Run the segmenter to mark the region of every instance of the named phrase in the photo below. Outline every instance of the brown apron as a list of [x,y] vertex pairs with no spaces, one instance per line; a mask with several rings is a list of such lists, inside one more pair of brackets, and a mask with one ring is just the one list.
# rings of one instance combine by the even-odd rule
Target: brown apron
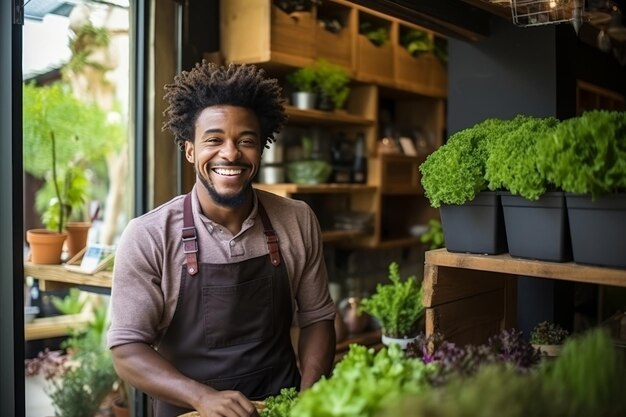
[[[278,243],[270,221],[260,201],[258,203],[258,212],[262,222],[270,254],[231,264],[197,264],[197,243],[191,207],[191,197],[188,193],[185,198],[183,244],[188,261],[183,265],[180,292],[174,317],[158,347],[159,353],[169,361],[183,374],[197,381],[201,381],[217,390],[238,390],[251,400],[262,400],[270,395],[277,395],[281,388],[292,387],[299,389],[300,377],[290,337],[292,314],[291,292],[286,269],[280,258]],[[154,398],[154,417],[173,417],[193,410],[175,406]]]

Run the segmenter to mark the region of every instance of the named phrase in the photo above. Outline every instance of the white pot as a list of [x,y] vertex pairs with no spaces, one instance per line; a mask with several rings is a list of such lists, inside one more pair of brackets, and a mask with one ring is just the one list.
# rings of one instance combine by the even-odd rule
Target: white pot
[[404,350],[406,350],[407,346],[411,343],[415,341],[418,337],[413,337],[395,338],[382,335],[381,341],[385,346],[389,346],[393,343],[394,344],[398,344]]
[[316,98],[317,98],[315,93],[307,92],[294,92],[292,95],[292,103],[296,108],[303,109],[314,109],[316,104]]

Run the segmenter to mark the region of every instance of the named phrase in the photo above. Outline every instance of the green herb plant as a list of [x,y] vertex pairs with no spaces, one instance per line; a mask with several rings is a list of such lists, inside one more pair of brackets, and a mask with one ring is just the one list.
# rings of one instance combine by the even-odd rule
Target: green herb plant
[[444,234],[441,222],[436,219],[430,219],[428,224],[428,228],[420,237],[420,242],[428,245],[429,249],[432,250],[444,247],[445,244],[444,239]]
[[57,296],[54,296],[51,298],[53,306],[62,314],[78,314],[82,312],[86,304],[87,299],[81,295],[81,291],[77,287],[73,287],[69,289],[69,294],[62,298]]
[[309,92],[314,93],[317,87],[317,77],[316,72],[314,67],[310,66],[305,66],[307,67],[300,68],[286,75],[286,80],[296,91],[303,92]]
[[549,321],[543,321],[536,325],[532,330],[530,334],[530,340],[532,344],[541,345],[558,345],[563,344],[569,335],[569,332],[556,323]]
[[604,194],[626,190],[626,112],[595,110],[587,112],[580,116],[563,121],[554,129],[548,132],[546,137],[537,143],[538,168],[547,180],[566,192],[589,194],[595,199]]
[[410,55],[416,58],[425,53],[433,51],[434,47],[434,41],[425,31],[414,29],[410,29],[403,32],[399,43],[408,51]]
[[494,190],[506,189],[515,195],[519,195],[529,200],[537,200],[550,186],[546,178],[540,173],[538,165],[538,160],[537,142],[546,138],[545,134],[558,125],[558,120],[552,117],[542,118],[527,116],[518,116],[511,122],[514,128],[502,135],[499,139],[492,142],[487,159],[485,169],[485,176],[488,182],[489,189]]
[[399,346],[394,344],[379,351],[356,344],[351,344],[348,353],[336,365],[330,378],[321,378],[310,388],[300,393],[289,414],[290,417],[373,417],[382,408],[404,394],[414,395],[421,394],[429,389],[428,375],[433,369],[432,365],[424,364],[421,360],[407,358]]
[[389,30],[384,26],[374,25],[371,21],[365,20],[360,23],[359,28],[359,33],[365,36],[370,42],[376,46],[381,46],[388,42],[389,38]]
[[264,401],[264,408],[259,413],[259,417],[288,417],[289,413],[298,397],[298,392],[295,387],[281,389],[279,395],[267,397]]
[[384,335],[394,338],[412,337],[418,334],[417,323],[418,319],[423,316],[424,312],[422,301],[423,290],[421,284],[418,284],[414,275],[402,281],[400,276],[398,263],[392,262],[389,266],[389,274],[390,284],[377,284],[375,293],[371,296],[363,299],[359,309],[362,312],[368,313],[379,321]]
[[350,93],[349,83],[350,79],[346,70],[323,59],[318,59],[311,65],[296,70],[286,75],[286,80],[296,91],[313,93],[317,94],[321,101],[327,102],[322,108],[334,109],[343,107]]

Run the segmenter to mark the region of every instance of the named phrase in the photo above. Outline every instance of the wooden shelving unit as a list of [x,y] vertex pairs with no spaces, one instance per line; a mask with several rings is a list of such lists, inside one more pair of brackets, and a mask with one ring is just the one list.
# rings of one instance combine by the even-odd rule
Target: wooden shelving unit
[[[30,262],[24,262],[24,275],[32,277],[38,280],[40,290],[45,291],[78,286],[89,286],[103,288],[111,288],[112,280],[112,273],[108,271],[103,271],[90,275],[69,270],[62,265],[52,265],[34,264]],[[67,335],[71,330],[84,327],[91,318],[91,313],[80,313],[82,314],[65,315],[35,319],[31,322],[25,324],[25,340],[27,341]]]
[[493,255],[485,255],[454,253],[448,252],[445,248],[426,252],[424,275],[424,295],[423,302],[426,309],[426,335],[432,334],[436,331],[443,333],[446,339],[459,344],[471,343],[476,344],[485,342],[487,338],[503,329],[516,327],[516,277],[523,276],[626,287],[626,270],[582,265],[571,262],[565,263],[548,262],[513,258],[509,254]]
[[[334,212],[345,211],[373,214],[372,232],[359,234],[342,231],[324,232],[324,241],[355,248],[389,248],[412,245],[419,241],[408,233],[411,227],[438,217],[437,211],[430,209],[421,187],[418,167],[427,155],[442,144],[445,127],[445,101],[447,94],[447,69],[432,52],[412,57],[401,43],[402,35],[411,30],[422,30],[431,40],[440,35],[396,17],[387,15],[347,0],[330,0],[314,5],[310,11],[301,11],[288,16],[270,0],[221,0],[220,5],[220,50],[226,62],[255,64],[262,67],[282,84],[287,98],[291,91],[285,75],[294,69],[310,65],[320,58],[345,69],[350,77],[350,93],[344,109],[332,111],[304,110],[287,105],[288,122],[285,130],[292,129],[297,132],[314,131],[316,139],[329,142],[340,136],[351,139],[361,135],[365,138],[368,172],[366,185],[326,184],[307,186],[292,184],[255,184],[256,188],[283,196],[306,200],[315,211],[324,230],[332,226]],[[422,139],[416,156],[379,152],[379,142],[388,123],[400,131],[413,132]],[[372,44],[359,30],[360,21],[370,20],[388,29],[388,41],[379,47]],[[333,33],[323,28],[324,19],[329,18],[340,20],[341,29]]]

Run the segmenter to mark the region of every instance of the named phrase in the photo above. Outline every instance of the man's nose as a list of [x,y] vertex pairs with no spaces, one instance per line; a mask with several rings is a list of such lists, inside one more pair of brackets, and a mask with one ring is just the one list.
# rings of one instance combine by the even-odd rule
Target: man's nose
[[234,141],[227,141],[222,148],[221,152],[221,156],[225,159],[229,161],[235,161],[241,157],[241,153]]

